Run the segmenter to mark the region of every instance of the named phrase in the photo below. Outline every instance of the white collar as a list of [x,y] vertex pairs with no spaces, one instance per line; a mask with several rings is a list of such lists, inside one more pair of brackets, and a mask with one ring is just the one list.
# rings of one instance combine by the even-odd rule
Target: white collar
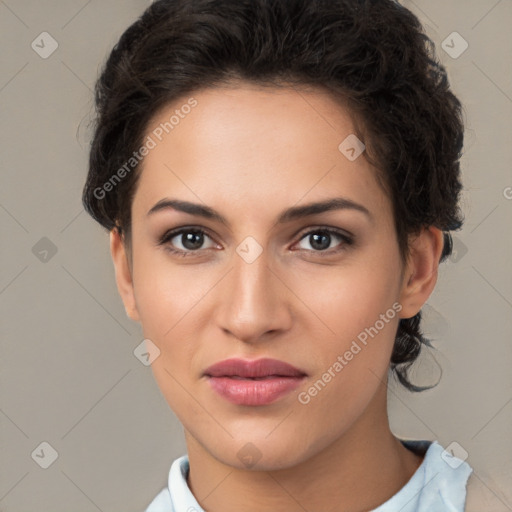
[[[411,478],[397,494],[371,512],[439,512],[464,512],[464,508],[466,493],[466,484],[472,469],[467,462],[462,461],[456,457],[452,457],[437,441],[417,440],[401,440],[402,444],[413,451],[425,453],[424,459]],[[198,503],[187,484],[187,479],[189,468],[189,460],[186,454],[173,461],[169,472],[168,487],[162,490],[151,503],[145,512],[205,512]]]

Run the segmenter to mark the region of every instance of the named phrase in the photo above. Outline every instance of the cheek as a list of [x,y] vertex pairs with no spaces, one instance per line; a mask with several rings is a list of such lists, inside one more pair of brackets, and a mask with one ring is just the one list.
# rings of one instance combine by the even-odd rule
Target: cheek
[[186,271],[169,265],[148,264],[144,265],[144,260],[139,258],[139,267],[134,274],[135,295],[144,337],[151,340],[160,350],[160,354],[151,366],[156,381],[172,410],[188,410],[190,397],[186,390],[190,390],[190,381],[196,376],[190,374],[197,366],[195,359],[200,354],[199,337],[197,330],[197,316],[201,308],[201,300],[209,290],[203,280],[193,277],[191,265]]
[[[322,418],[322,429],[329,432],[325,435],[336,435],[348,428],[364,411],[381,385],[385,385],[398,322],[397,302],[394,309],[391,304],[384,306],[380,303],[363,302],[356,307],[353,300],[341,300],[324,313],[336,335],[317,340],[318,342],[314,357],[316,359],[318,372],[311,376],[299,399],[300,407],[306,416]],[[339,309],[344,305],[346,309]]]
[[[350,261],[337,267],[318,267],[306,273],[297,274],[290,284],[297,296],[301,298],[307,308],[301,307],[304,312],[303,319],[310,318],[309,323],[316,321],[320,329],[340,348],[367,328],[372,327],[382,314],[388,313],[386,320],[394,319],[397,324],[398,317],[396,309],[400,307],[395,304],[399,297],[399,268],[392,258],[382,257],[380,262],[370,260]],[[384,336],[389,336],[386,321],[386,327]]]
[[178,266],[167,261],[165,255],[145,255],[142,251],[134,270],[134,288],[137,307],[145,334],[158,340],[165,340],[174,338],[174,334],[181,329],[181,324],[190,322],[190,315],[198,314],[196,308],[211,288],[212,284],[205,273],[200,277],[194,265],[184,266]]
[[160,354],[151,365],[153,375],[163,395],[171,409],[184,421],[181,412],[186,411],[186,416],[198,422],[205,421],[201,416],[201,409],[195,407],[190,395],[195,393],[192,382],[196,376],[191,374],[193,368],[196,368],[195,359],[200,352],[199,339],[196,320],[200,310],[201,300],[208,291],[203,281],[197,278],[193,279],[192,266],[186,270],[152,261],[145,264],[143,259],[139,257],[139,265],[134,280],[137,306],[145,339],[149,339],[160,349]]
[[[353,411],[367,403],[381,382],[385,380],[394,343],[401,307],[397,300],[399,287],[399,268],[393,268],[393,260],[375,265],[353,265],[349,268],[339,268],[317,277],[307,296],[306,284],[310,285],[309,279],[302,281],[302,285],[297,284],[297,295],[307,297],[307,305],[316,315],[308,314],[309,321],[305,321],[305,328],[315,340],[315,347],[311,354],[315,359],[320,370],[313,380],[314,387],[308,394],[314,407],[321,405],[334,414],[341,409]],[[320,401],[312,397],[323,395]]]

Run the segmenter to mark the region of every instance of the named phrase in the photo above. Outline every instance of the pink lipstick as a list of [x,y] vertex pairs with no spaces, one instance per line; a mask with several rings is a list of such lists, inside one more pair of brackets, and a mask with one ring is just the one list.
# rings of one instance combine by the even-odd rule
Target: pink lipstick
[[237,405],[248,405],[253,406],[270,404],[289,393],[300,385],[307,374],[291,365],[279,360],[266,358],[250,361],[233,358],[222,361],[211,366],[202,374],[207,377],[212,389],[229,401]]

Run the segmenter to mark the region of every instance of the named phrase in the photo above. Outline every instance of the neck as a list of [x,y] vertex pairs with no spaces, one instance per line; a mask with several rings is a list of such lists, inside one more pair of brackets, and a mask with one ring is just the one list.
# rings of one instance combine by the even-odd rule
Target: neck
[[291,467],[272,471],[252,471],[227,465],[214,458],[185,430],[190,469],[187,483],[201,507],[210,512],[233,512],[241,510],[248,512],[260,512],[264,510],[284,510],[291,512],[303,512],[307,510],[321,510],[325,512],[360,512],[376,508],[394,495],[406,484],[421,463],[423,458],[406,449],[389,429],[386,406],[386,386],[378,394],[384,394],[384,400],[376,396],[373,401],[381,407],[369,407],[357,421],[327,448]]

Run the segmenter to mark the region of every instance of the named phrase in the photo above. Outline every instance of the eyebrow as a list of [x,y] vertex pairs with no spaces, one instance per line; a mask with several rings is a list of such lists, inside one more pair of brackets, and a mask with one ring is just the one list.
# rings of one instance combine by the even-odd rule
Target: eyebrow
[[[362,212],[373,222],[373,216],[367,208],[360,204],[349,199],[341,197],[336,197],[319,202],[311,203],[301,206],[295,206],[287,209],[280,214],[277,220],[277,224],[282,224],[306,217],[334,210],[353,210]],[[175,199],[165,198],[156,203],[148,212],[148,216],[162,210],[171,209],[217,221],[229,227],[227,219],[218,212],[211,208],[203,205]]]

